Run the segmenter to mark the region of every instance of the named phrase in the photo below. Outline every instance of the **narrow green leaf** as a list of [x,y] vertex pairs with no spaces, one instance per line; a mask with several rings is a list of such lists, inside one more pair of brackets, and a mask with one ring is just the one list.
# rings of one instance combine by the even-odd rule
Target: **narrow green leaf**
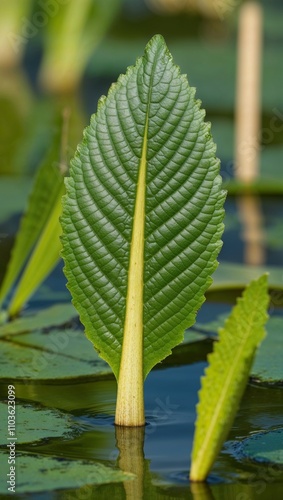
[[33,186],[28,202],[27,208],[22,218],[20,226],[12,252],[11,258],[0,291],[0,307],[23,267],[50,214],[63,184],[63,175],[59,172],[58,164],[54,164],[54,157],[58,161],[60,153],[61,131],[54,140],[53,146],[38,171]]
[[25,303],[39,285],[49,274],[59,260],[60,256],[61,244],[60,240],[61,230],[59,219],[62,209],[61,201],[62,197],[65,192],[65,187],[62,180],[60,189],[57,193],[57,199],[47,222],[44,227],[39,239],[26,267],[14,294],[8,307],[8,312],[10,317],[17,315],[20,311]]
[[267,274],[263,276],[248,286],[234,308],[225,323],[224,328],[219,330],[219,342],[215,343],[213,354],[208,356],[209,365],[202,380],[202,385],[199,395],[199,403],[197,407],[197,417],[192,456],[192,464],[190,476],[191,481],[200,481],[205,480],[213,463],[216,458],[229,431],[238,408],[240,400],[244,391],[257,347],[265,335],[264,325],[267,319],[266,311],[269,300],[267,289]]
[[[211,283],[211,276],[217,265],[216,259],[221,245],[224,194],[221,190],[219,163],[215,158],[215,146],[211,138],[209,125],[204,123],[204,111],[200,109],[200,102],[195,100],[195,90],[190,87],[186,78],[175,65],[162,37],[156,35],[146,47],[145,54],[111,88],[107,97],[102,99],[73,161],[64,204],[62,221],[63,233],[63,255],[66,265],[65,270],[73,300],[86,330],[86,334],[104,359],[109,363],[121,385],[121,377],[136,384],[134,391],[142,391],[142,382],[154,365],[170,354],[172,348],[182,341],[185,329],[194,323],[196,312],[204,300],[204,293]],[[131,371],[120,369],[121,356]]]

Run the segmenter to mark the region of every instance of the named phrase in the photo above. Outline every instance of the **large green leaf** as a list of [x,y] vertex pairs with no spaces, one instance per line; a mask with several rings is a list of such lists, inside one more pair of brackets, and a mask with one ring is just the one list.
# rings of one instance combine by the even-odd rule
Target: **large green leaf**
[[267,275],[263,276],[249,285],[233,309],[231,314],[226,321],[223,329],[219,330],[219,342],[215,343],[213,353],[208,357],[209,365],[205,372],[202,382],[197,409],[197,417],[192,456],[192,466],[190,476],[193,481],[201,481],[205,479],[230,429],[248,379],[249,373],[257,347],[265,335],[264,326],[267,319],[266,311],[269,300],[267,292]]
[[[118,377],[123,344],[127,331],[143,357],[143,376],[145,377],[154,365],[169,354],[174,346],[182,341],[185,329],[194,323],[196,312],[204,300],[204,292],[210,284],[220,246],[222,227],[224,194],[221,190],[219,163],[215,158],[215,146],[211,139],[209,125],[204,123],[204,112],[200,108],[200,103],[194,99],[195,92],[174,64],[162,37],[156,35],[146,47],[145,54],[111,88],[107,97],[100,100],[97,113],[93,117],[73,162],[63,210],[63,255],[66,265],[65,270],[74,302],[86,330],[86,334]],[[140,355],[133,349],[131,362],[136,365]],[[135,316],[129,328],[129,319],[133,312]]]

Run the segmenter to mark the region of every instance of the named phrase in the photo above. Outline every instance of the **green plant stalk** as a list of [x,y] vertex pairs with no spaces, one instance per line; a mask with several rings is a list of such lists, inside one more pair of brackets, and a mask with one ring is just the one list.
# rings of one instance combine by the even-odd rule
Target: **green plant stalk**
[[118,381],[118,387],[115,422],[116,425],[135,426],[140,426],[145,425],[143,383],[144,385],[143,362],[143,291],[144,269],[144,243],[145,219],[146,175],[147,167],[146,156],[147,148],[148,118],[145,128],[142,156],[140,165],[135,208],[131,246],[128,279],[128,287],[126,305],[126,311],[121,360]]
[[56,265],[60,257],[61,244],[60,240],[61,230],[59,219],[62,209],[61,200],[66,188],[63,183],[60,190],[53,210],[44,228],[32,254],[8,307],[8,313],[9,317],[15,317],[20,311],[25,303],[34,291]]

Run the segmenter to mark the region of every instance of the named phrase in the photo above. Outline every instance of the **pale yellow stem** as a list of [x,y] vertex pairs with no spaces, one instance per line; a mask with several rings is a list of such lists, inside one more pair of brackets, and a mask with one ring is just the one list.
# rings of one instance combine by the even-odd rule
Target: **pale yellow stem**
[[148,124],[146,123],[144,140],[138,180],[131,245],[128,278],[128,286],[126,304],[126,310],[124,330],[122,351],[119,375],[118,380],[118,389],[115,421],[116,425],[133,426],[141,426],[145,424],[143,386],[144,382],[143,371],[143,290],[144,268],[144,247],[145,213],[146,177],[146,168],[147,132]]

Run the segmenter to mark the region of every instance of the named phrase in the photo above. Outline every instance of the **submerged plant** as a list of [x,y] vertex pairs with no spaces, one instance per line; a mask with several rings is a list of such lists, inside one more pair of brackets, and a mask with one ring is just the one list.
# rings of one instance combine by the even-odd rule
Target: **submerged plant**
[[148,44],[143,55],[110,89],[108,96],[100,99],[97,112],[93,117],[72,163],[63,210],[62,222],[63,234],[63,254],[68,285],[88,337],[100,354],[111,366],[118,382],[118,390],[115,422],[119,425],[135,426],[144,425],[143,382],[153,366],[170,354],[172,348],[182,341],[185,329],[194,323],[196,314],[204,299],[204,294],[211,283],[211,276],[217,265],[216,259],[221,246],[224,194],[221,190],[219,162],[215,157],[215,147],[210,134],[210,126],[204,122],[204,111],[200,109],[200,102],[195,100],[195,91],[175,65],[162,37],[157,35]]
[[267,274],[263,276],[248,286],[227,319],[223,328],[219,330],[219,341],[215,343],[213,353],[208,356],[209,364],[205,371],[205,375],[202,380],[197,409],[197,416],[192,455],[192,465],[190,475],[191,481],[201,481],[205,480],[228,434],[239,406],[240,401],[244,391],[257,348],[265,336],[264,326],[268,318],[266,311],[269,303],[269,297],[267,291]]

